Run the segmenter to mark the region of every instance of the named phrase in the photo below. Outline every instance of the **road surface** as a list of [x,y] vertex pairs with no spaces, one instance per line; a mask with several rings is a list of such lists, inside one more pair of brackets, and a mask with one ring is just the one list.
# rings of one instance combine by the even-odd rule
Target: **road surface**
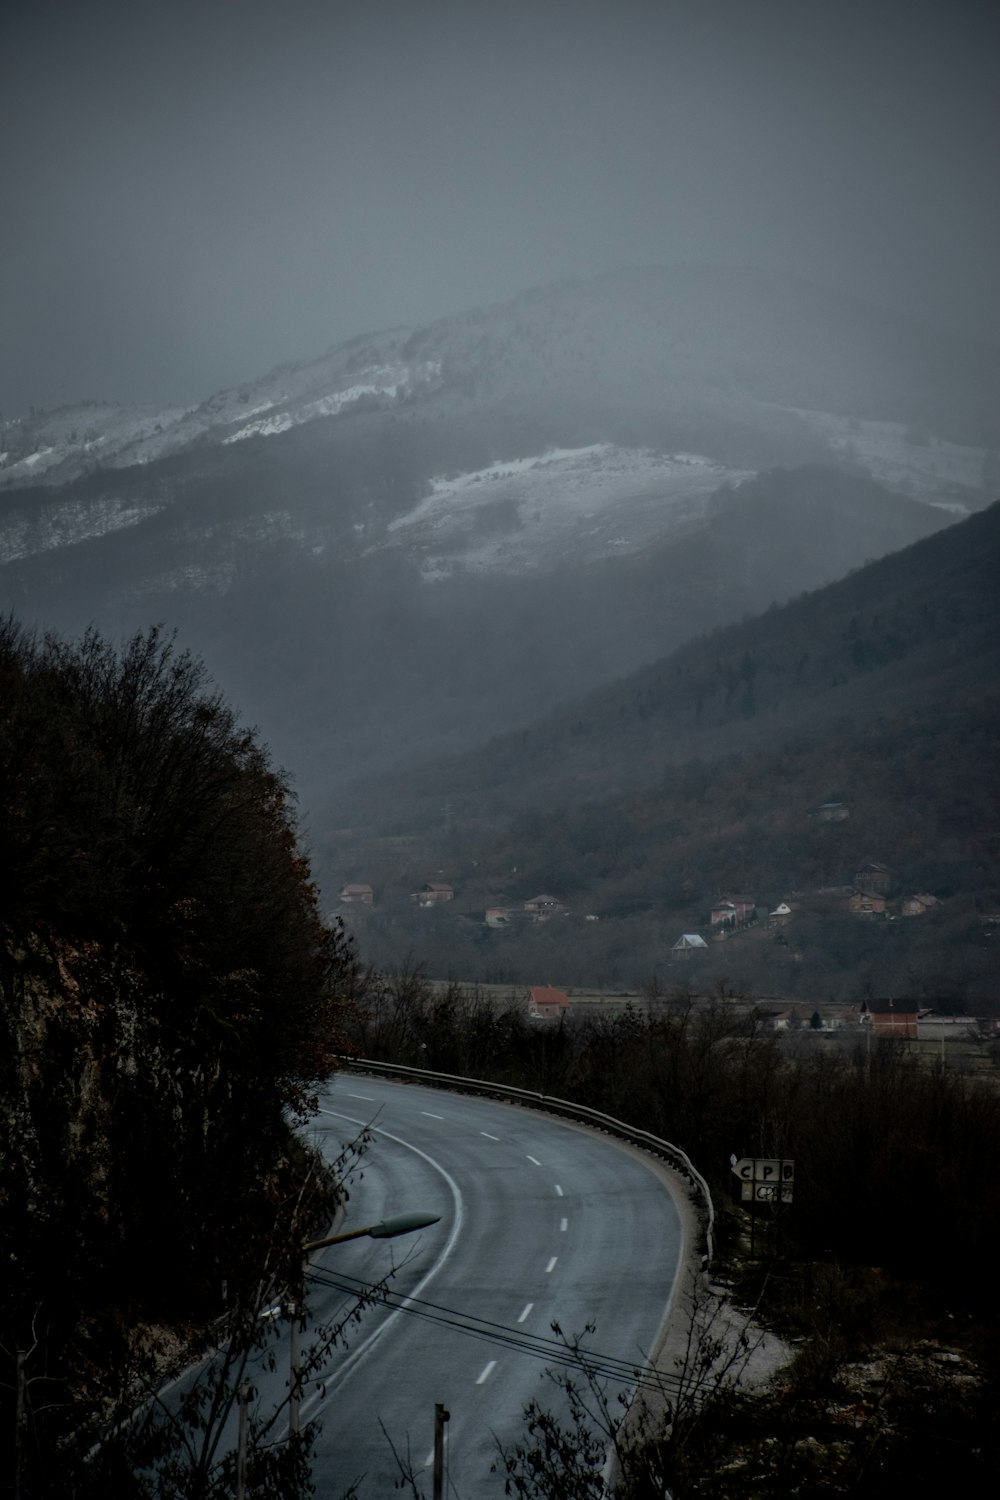
[[362,1500],[388,1500],[400,1475],[389,1442],[412,1463],[424,1494],[430,1496],[435,1402],[448,1408],[446,1495],[465,1500],[503,1494],[503,1478],[492,1472],[498,1437],[506,1446],[524,1435],[521,1411],[531,1397],[558,1407],[559,1393],[527,1340],[551,1339],[554,1320],[568,1336],[585,1333],[587,1347],[638,1366],[657,1340],[672,1293],[682,1249],[680,1217],[663,1174],[654,1163],[600,1135],[511,1105],[353,1074],[340,1075],[322,1097],[316,1140],[330,1158],[365,1124],[374,1137],[348,1202],[344,1230],[419,1209],[442,1215],[438,1225],[392,1242],[363,1239],[327,1248],[311,1259],[306,1298],[313,1320],[327,1319],[350,1307],[351,1278],[371,1283],[395,1266],[391,1299],[414,1298],[410,1311],[371,1308],[326,1365],[322,1389],[311,1384],[303,1400],[303,1420],[318,1416],[323,1425],[313,1474],[320,1500],[336,1500],[357,1480]]

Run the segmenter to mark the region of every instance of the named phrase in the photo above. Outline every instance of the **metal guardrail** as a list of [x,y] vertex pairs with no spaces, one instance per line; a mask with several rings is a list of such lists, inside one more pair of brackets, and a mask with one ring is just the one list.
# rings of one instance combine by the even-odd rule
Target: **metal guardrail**
[[684,1152],[672,1144],[636,1127],[583,1105],[508,1085],[360,1058],[340,1058],[339,1065],[343,1068],[425,1082],[440,1087],[506,1099],[597,1127],[603,1131],[662,1158],[690,1182],[702,1208],[704,1240],[703,1265],[708,1266],[714,1258],[714,1206],[708,1184]]

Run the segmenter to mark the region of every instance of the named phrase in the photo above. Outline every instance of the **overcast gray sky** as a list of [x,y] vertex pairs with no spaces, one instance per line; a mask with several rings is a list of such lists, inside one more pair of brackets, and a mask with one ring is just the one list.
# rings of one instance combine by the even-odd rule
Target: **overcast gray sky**
[[442,0],[7,0],[0,66],[0,135],[5,147],[0,192],[0,410],[6,415],[72,400],[191,401],[362,332],[494,302],[532,285],[615,266],[702,259],[785,269],[1000,344],[1000,195],[998,191],[1000,3],[988,0]]

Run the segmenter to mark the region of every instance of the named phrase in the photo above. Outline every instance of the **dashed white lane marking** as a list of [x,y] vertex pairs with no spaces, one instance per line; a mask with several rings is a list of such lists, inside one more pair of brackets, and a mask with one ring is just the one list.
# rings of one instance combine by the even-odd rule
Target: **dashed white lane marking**
[[491,1360],[484,1368],[475,1382],[476,1385],[482,1385],[489,1377],[496,1365],[496,1360]]
[[519,1324],[523,1324],[526,1320],[533,1308],[534,1303],[527,1303],[517,1321]]
[[528,1155],[527,1158],[531,1163],[537,1166],[541,1166],[541,1163],[537,1159],[530,1155]]
[[346,1096],[346,1097],[357,1100],[360,1100],[366,1102],[375,1102],[371,1096],[367,1096],[351,1093]]
[[557,1262],[558,1258],[557,1256],[552,1256],[546,1267],[546,1274],[551,1273]]
[[562,1197],[564,1196],[563,1189],[559,1184],[555,1184],[555,1192],[557,1196]]
[[426,1469],[432,1467],[435,1459],[435,1452],[433,1448],[425,1460],[423,1467]]
[[500,1138],[496,1136],[484,1131],[480,1131],[480,1134],[486,1138],[495,1141],[499,1141]]
[[442,1121],[443,1121],[444,1117],[438,1114],[427,1111],[421,1111],[421,1114],[427,1117]]
[[566,1232],[568,1228],[568,1218],[563,1217],[560,1222],[560,1232]]

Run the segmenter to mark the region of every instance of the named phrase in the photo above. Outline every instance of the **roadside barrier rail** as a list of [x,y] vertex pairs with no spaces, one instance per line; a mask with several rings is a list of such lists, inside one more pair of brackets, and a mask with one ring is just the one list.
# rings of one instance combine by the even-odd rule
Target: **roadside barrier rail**
[[689,1182],[701,1216],[704,1248],[701,1261],[706,1268],[714,1258],[714,1206],[707,1182],[680,1148],[645,1131],[589,1107],[518,1087],[406,1066],[365,1059],[344,1057],[337,1060],[341,1068],[407,1080],[426,1082],[433,1086],[490,1097],[499,1097],[590,1125],[663,1159]]

